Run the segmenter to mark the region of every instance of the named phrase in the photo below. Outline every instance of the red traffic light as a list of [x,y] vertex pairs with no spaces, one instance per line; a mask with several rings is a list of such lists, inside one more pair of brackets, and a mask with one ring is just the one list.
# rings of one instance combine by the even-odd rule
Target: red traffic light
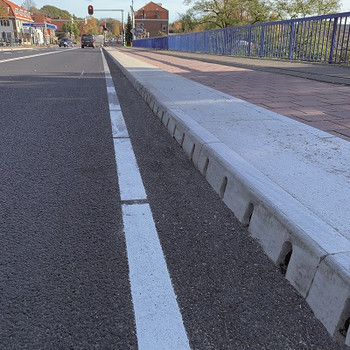
[[88,13],[89,15],[93,15],[94,9],[93,11],[93,7],[94,6],[90,5],[88,7]]

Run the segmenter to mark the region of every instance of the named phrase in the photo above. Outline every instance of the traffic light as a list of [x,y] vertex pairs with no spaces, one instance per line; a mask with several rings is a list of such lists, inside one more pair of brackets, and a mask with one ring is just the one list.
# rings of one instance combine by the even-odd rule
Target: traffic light
[[93,15],[94,9],[93,11],[93,7],[94,6],[90,5],[88,7],[88,13],[89,15]]
[[106,23],[105,21],[102,25],[104,31],[107,31],[107,28]]

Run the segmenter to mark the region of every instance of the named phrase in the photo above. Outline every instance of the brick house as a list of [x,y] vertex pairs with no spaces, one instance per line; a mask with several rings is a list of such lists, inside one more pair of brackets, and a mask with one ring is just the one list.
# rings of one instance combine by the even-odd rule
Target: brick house
[[159,3],[149,2],[141,8],[135,13],[135,37],[138,39],[146,37],[156,37],[162,35],[161,32],[168,36],[169,24],[169,14],[167,10],[161,6],[163,5]]

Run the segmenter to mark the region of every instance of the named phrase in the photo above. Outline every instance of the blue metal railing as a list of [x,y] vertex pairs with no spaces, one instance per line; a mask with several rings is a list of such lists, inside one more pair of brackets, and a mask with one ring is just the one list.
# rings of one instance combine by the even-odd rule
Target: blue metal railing
[[266,58],[273,58],[317,62],[340,63],[350,63],[350,12],[319,16],[264,23],[199,32],[145,39],[133,40],[134,47],[193,52]]

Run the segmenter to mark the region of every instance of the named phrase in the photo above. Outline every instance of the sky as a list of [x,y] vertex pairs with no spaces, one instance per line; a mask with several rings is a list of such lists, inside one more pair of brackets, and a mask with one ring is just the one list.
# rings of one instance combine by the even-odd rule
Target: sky
[[[79,17],[83,18],[87,16],[87,7],[91,4],[95,10],[100,9],[120,9],[124,10],[124,22],[126,22],[127,15],[130,10],[132,0],[34,0],[37,8],[40,8],[45,5],[51,5],[67,11]],[[183,0],[154,0],[155,3],[162,3],[162,7],[166,8],[169,12],[169,21],[173,22],[179,18],[179,14],[185,13],[188,7],[183,4]],[[122,15],[120,11],[102,12],[96,11],[93,16],[99,19],[110,17],[119,20],[121,20]],[[341,0],[342,12],[350,12],[350,0]],[[143,6],[150,1],[144,0],[134,0],[134,10],[138,10]],[[11,0],[19,5],[23,4],[23,0]]]
[[[95,9],[120,9],[124,10],[124,19],[125,23],[132,1],[133,0],[33,0],[37,8],[40,8],[45,5],[51,5],[67,11],[79,17],[85,17],[88,15],[87,10],[88,5],[92,5]],[[179,18],[178,13],[185,13],[188,7],[183,4],[183,0],[153,0],[153,2],[162,4],[162,7],[166,8],[169,12],[169,21],[173,22]],[[114,11],[108,12],[95,11],[94,17],[99,19],[108,17],[120,20],[122,15],[120,11],[118,12]],[[139,9],[149,2],[151,0],[134,0],[134,9],[135,11]],[[19,5],[23,4],[24,0],[11,0]]]

